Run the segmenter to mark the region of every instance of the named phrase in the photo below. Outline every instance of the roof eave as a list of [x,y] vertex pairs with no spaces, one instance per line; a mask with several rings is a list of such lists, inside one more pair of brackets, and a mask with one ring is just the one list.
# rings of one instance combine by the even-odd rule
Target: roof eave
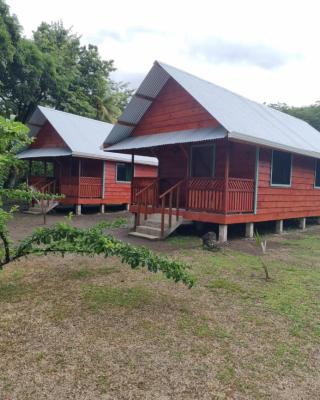
[[297,148],[292,146],[287,146],[280,143],[275,142],[255,137],[241,133],[237,132],[229,132],[228,137],[231,140],[244,142],[274,149],[293,153],[307,156],[311,157],[320,158],[320,153]]

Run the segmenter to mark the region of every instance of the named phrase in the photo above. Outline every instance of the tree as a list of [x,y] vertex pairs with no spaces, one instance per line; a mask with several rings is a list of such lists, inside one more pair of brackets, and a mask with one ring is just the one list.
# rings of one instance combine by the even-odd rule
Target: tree
[[320,131],[320,102],[316,102],[316,103],[308,106],[296,107],[290,106],[285,103],[270,104],[271,107],[288,114],[301,119],[307,122],[316,129]]
[[97,47],[92,45],[82,46],[80,42],[80,37],[69,29],[65,28],[61,22],[56,22],[50,24],[43,22],[33,34],[32,39],[27,39],[21,36],[22,30],[16,18],[10,15],[8,7],[3,0],[0,0],[0,113],[8,117],[13,113],[18,121],[26,122],[39,104],[65,111],[110,122],[114,122],[128,101],[132,93],[125,84],[114,82],[110,77],[110,73],[115,70],[113,60],[102,60]]
[[16,153],[32,141],[28,134],[29,129],[24,125],[22,123],[13,121],[0,116],[0,188],[13,186],[15,182],[12,181],[18,174],[24,170],[25,164],[16,157]]

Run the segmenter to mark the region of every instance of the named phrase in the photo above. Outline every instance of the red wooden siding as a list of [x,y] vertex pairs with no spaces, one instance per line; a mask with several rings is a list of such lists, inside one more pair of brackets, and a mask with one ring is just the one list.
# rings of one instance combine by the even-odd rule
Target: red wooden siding
[[155,166],[148,165],[136,164],[135,167],[134,176],[137,177],[157,177],[158,173],[158,168]]
[[31,143],[30,148],[54,148],[52,147],[61,148],[67,148],[67,145],[55,130],[50,124],[49,122],[46,122],[42,128],[40,130],[36,138],[32,144]]
[[[131,182],[116,182],[116,162],[110,161],[105,161],[105,191],[104,196],[107,204],[126,204],[130,203],[131,189]],[[135,164],[135,174],[133,174],[137,177],[157,177],[157,167],[146,165]]]
[[172,79],[169,80],[152,104],[147,112],[131,135],[136,136],[190,129],[208,127],[217,127],[219,124],[200,104],[177,83]]
[[302,214],[314,211],[315,215],[320,214],[320,190],[314,188],[314,184],[315,162],[313,158],[297,155],[293,155],[292,168],[292,178],[291,187],[274,187],[270,186],[271,168],[271,150],[261,150],[259,171],[258,214],[266,214],[271,216],[278,216],[282,213],[288,213],[297,212]]

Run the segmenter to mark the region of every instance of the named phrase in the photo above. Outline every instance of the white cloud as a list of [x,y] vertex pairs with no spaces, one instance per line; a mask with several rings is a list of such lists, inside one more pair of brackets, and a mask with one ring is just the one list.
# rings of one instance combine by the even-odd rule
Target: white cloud
[[320,55],[317,51],[319,32],[318,25],[319,5],[317,0],[307,0],[303,2],[296,0],[241,0],[198,0],[197,2],[184,0],[164,0],[157,2],[142,0],[103,1],[99,0],[84,1],[68,0],[7,0],[12,12],[16,13],[28,36],[43,21],[49,22],[61,19],[66,26],[72,26],[75,31],[82,35],[82,42],[97,44],[103,57],[115,60],[115,64],[118,69],[114,76],[120,80],[130,80],[135,87],[151,67],[154,60],[158,59],[186,70],[258,101],[275,102],[279,101],[297,105],[311,103],[320,99],[320,82],[318,78],[320,67]]

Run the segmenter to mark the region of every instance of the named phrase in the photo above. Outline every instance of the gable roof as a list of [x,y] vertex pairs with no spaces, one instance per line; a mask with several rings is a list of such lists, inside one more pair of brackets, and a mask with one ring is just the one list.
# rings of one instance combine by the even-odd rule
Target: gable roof
[[[28,122],[30,129],[30,135],[36,136],[44,124],[48,121],[67,145],[69,149],[60,149],[60,152],[55,149],[28,149],[18,154],[19,158],[48,157],[68,155],[80,157],[84,157],[102,159],[126,162],[131,162],[131,156],[127,154],[119,154],[106,152],[102,150],[102,145],[105,138],[110,132],[113,127],[112,124],[45,107],[39,105]],[[157,159],[151,157],[137,156],[134,162],[144,164],[157,165]]]
[[[244,141],[255,144],[268,146],[275,148],[316,157],[320,157],[320,133],[304,121],[259,103],[255,102],[235,93],[169,65],[156,61],[123,113],[105,141],[105,145],[118,143],[116,151],[121,151],[121,144],[123,140],[129,137],[134,128],[134,124],[138,124],[141,119],[161,90],[171,77],[178,83],[206,110],[227,130],[226,136],[231,139]],[[108,151],[113,150],[113,146],[109,146]]]

